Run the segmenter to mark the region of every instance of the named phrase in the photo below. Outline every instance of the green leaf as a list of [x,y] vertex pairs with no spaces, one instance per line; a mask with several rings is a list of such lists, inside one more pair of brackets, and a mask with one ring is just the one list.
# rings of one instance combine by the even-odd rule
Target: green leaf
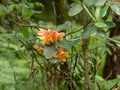
[[100,76],[96,75],[95,77],[96,81],[103,81],[104,79]]
[[106,33],[103,29],[99,28],[97,31],[97,36],[101,38],[101,37],[104,38],[106,37]]
[[0,17],[5,17],[6,13],[5,8],[2,4],[0,7]]
[[110,6],[111,8],[116,14],[120,15],[120,7],[119,7],[115,5],[112,5]]
[[110,55],[112,55],[112,51],[108,48],[105,48],[106,52]]
[[107,14],[108,8],[109,10],[110,4],[108,3],[106,3],[105,7],[102,9],[101,10],[100,16],[103,17]]
[[0,26],[0,33],[5,33],[6,31],[4,27]]
[[114,2],[113,0],[112,4],[117,6],[120,7],[120,2]]
[[83,33],[81,34],[81,38],[84,39],[88,38],[89,36],[93,34],[94,30],[94,26],[91,22],[85,29]]
[[95,26],[100,28],[104,27],[108,27],[107,26],[105,23],[101,22],[98,22],[94,24],[96,25]]
[[10,11],[12,12],[13,11],[17,11],[19,6],[16,4],[11,4],[9,7]]
[[18,41],[23,40],[25,39],[21,36],[13,36],[13,39]]
[[39,2],[36,2],[34,3],[37,8],[44,8],[44,5],[43,4]]
[[116,26],[114,22],[108,21],[104,21],[106,22],[96,22],[95,25],[96,27],[103,28],[105,27],[112,28]]
[[120,87],[120,75],[118,75],[117,78],[117,86]]
[[114,80],[102,81],[98,82],[98,84],[100,88],[100,90],[114,90],[112,89],[115,85],[116,87],[117,81],[116,79],[112,79]]
[[80,40],[80,38],[74,38],[76,39],[71,39],[73,40],[69,42],[70,47],[71,46],[75,46]]
[[103,22],[106,24],[108,28],[112,28],[116,26],[116,24],[114,22],[108,21]]
[[28,1],[29,0],[22,0],[22,3],[26,3],[27,5]]
[[33,13],[32,14],[32,9],[31,9],[27,7],[22,7],[22,17],[25,19],[29,19],[30,17]]
[[101,19],[100,18],[100,13],[101,7],[99,6],[97,6],[95,12],[96,21],[97,20]]
[[51,57],[55,51],[55,46],[54,45],[46,46],[48,45],[44,46],[44,55],[47,59],[51,58]]
[[29,28],[25,27],[23,27],[22,30],[21,30],[23,35],[26,39],[29,38]]
[[105,4],[106,0],[98,0],[95,5],[96,6],[101,6]]
[[88,16],[89,14],[91,18],[95,21],[96,21],[96,19],[90,8],[85,4],[87,3],[83,3],[83,6],[86,11],[88,14]]
[[84,0],[85,3],[89,6],[94,6],[95,4],[98,0]]
[[73,16],[79,13],[83,10],[82,4],[80,2],[79,4],[73,5],[71,9],[69,10],[68,14],[69,16]]
[[54,64],[58,62],[58,59],[56,58],[52,58],[48,61],[52,64]]
[[58,46],[63,47],[61,48],[69,49],[70,47],[69,43],[66,39],[62,40],[64,41],[58,42]]
[[71,22],[70,21],[66,21],[64,24],[58,25],[56,29],[58,30],[56,31],[60,31],[68,29],[71,27]]
[[114,39],[120,41],[120,35],[112,37]]

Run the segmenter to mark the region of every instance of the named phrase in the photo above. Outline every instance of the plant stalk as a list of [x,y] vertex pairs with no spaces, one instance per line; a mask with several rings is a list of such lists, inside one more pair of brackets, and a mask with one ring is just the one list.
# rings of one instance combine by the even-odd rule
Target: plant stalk
[[[82,46],[83,48],[83,52],[84,58],[83,56],[84,62],[84,75],[85,79],[84,84],[84,90],[88,90],[89,88],[89,81],[88,68],[88,52],[87,51],[89,42],[89,38],[85,39],[84,38]],[[83,25],[86,26],[87,22],[86,13],[84,9],[83,14],[84,18],[83,19]]]

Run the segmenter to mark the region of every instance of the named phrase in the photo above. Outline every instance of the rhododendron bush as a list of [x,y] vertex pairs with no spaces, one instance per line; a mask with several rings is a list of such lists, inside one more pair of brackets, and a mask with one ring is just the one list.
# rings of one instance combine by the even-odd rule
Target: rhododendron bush
[[[1,61],[0,62],[0,90],[120,90],[120,71],[119,67],[120,59],[119,61],[120,55],[120,8],[120,0],[2,0],[0,3],[0,42],[1,46],[0,57]],[[5,62],[8,62],[5,66]]]

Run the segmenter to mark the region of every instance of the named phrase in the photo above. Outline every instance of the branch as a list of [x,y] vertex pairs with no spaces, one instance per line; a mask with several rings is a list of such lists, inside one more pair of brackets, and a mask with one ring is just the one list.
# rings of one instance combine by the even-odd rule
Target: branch
[[107,39],[113,42],[120,44],[120,41],[107,37],[106,39]]

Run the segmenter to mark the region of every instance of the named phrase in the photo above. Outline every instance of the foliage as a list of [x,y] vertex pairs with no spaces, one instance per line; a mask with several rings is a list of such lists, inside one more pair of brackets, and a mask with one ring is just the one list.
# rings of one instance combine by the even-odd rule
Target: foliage
[[[117,47],[120,48],[120,41],[119,36],[114,37],[109,39],[109,33],[110,29],[116,26],[112,19],[114,14],[120,15],[120,1],[114,0],[87,0],[81,1],[77,0],[73,0],[73,2],[69,8],[68,15],[72,17],[72,20],[68,20],[62,24],[57,26],[54,22],[50,22],[46,20],[51,17],[47,16],[45,23],[43,20],[45,6],[40,1],[38,2],[30,0],[2,0],[0,4],[0,45],[1,43],[0,50],[0,71],[1,69],[0,76],[0,89],[5,90],[65,90],[69,90],[66,88],[71,88],[74,90],[84,90],[85,85],[86,81],[90,90],[113,90],[117,87],[120,87],[120,80],[119,75],[117,79],[111,80],[106,81],[106,80],[102,78],[103,68],[105,60],[106,53],[112,54],[108,46],[115,47],[110,41],[116,43]],[[80,14],[82,16],[83,22],[77,23],[76,17],[79,17]],[[85,73],[87,70],[88,79],[86,79]],[[86,69],[85,62],[85,58],[87,61],[87,67]],[[89,42],[86,45],[85,40]]]

